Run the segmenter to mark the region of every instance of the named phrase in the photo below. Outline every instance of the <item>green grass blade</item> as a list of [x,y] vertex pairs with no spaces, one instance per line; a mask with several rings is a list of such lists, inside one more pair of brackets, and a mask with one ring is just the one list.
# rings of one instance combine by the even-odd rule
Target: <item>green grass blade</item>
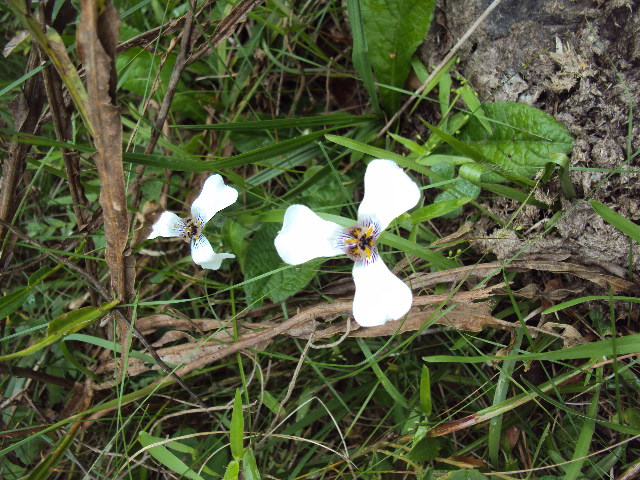
[[118,299],[111,302],[105,303],[98,307],[85,307],[60,315],[50,322],[47,334],[44,338],[36,341],[30,346],[22,350],[5,355],[0,356],[0,361],[5,361],[16,358],[30,355],[87,326],[106,315],[113,308],[119,303]]
[[232,454],[235,460],[239,461],[243,459],[244,453],[243,439],[244,433],[244,418],[243,414],[241,394],[239,389],[236,389],[230,429],[230,446]]
[[528,353],[517,355],[489,355],[462,357],[458,356],[440,355],[423,357],[424,361],[436,363],[444,363],[448,362],[457,363],[467,363],[471,364],[487,362],[495,360],[510,360],[514,359],[518,361],[526,362],[534,360],[557,361],[585,358],[592,358],[604,356],[621,355],[633,353],[640,353],[640,334],[634,334],[619,338],[611,338],[578,346],[557,350],[535,353]]
[[420,391],[419,396],[420,402],[420,406],[425,415],[429,416],[432,411],[432,406],[430,377],[430,373],[429,368],[424,364],[421,369],[420,386]]
[[410,408],[406,400],[395,387],[384,373],[378,364],[377,360],[373,355],[366,342],[362,339],[358,339],[358,344],[365,355],[367,361],[383,387],[396,403],[406,409],[410,409]]
[[344,113],[332,113],[334,114],[320,115],[316,116],[253,121],[224,123],[197,125],[172,125],[173,128],[200,130],[247,132],[278,129],[293,128],[306,128],[317,127],[327,125],[333,127],[341,127],[354,126],[376,120],[378,117],[375,115],[355,115]]
[[364,31],[364,27],[362,18],[360,0],[347,0],[347,11],[351,28],[351,34],[353,42],[352,57],[353,66],[359,74],[364,86],[368,93],[375,113],[380,113],[381,111],[374,79],[373,70],[369,56],[368,48]]
[[158,462],[177,474],[193,480],[205,480],[202,476],[199,475],[163,445],[150,446],[165,441],[164,439],[152,436],[141,430],[138,435],[138,439],[141,445],[148,447],[147,450]]
[[585,296],[560,303],[552,306],[544,310],[541,314],[545,315],[546,314],[552,313],[566,309],[585,302],[605,300],[608,301],[612,300],[628,302],[635,303],[640,303],[640,298],[636,297],[620,296]]
[[607,222],[636,242],[640,242],[640,226],[629,220],[598,201],[592,200],[589,202],[595,212],[603,218]]
[[576,480],[581,471],[583,466],[587,460],[587,457],[596,425],[595,419],[598,412],[600,397],[600,387],[602,380],[602,367],[599,367],[596,371],[597,386],[596,386],[593,397],[587,411],[587,415],[588,419],[584,421],[583,425],[578,438],[576,444],[570,463],[567,468],[563,480]]

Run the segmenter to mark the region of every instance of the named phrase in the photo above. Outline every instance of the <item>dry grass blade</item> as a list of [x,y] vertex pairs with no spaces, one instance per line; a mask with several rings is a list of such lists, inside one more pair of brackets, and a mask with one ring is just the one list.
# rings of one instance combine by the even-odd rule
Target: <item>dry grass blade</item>
[[542,259],[536,258],[515,260],[508,263],[496,262],[466,266],[433,273],[416,273],[409,278],[413,284],[425,287],[446,282],[459,282],[471,278],[489,278],[499,274],[503,270],[510,272],[522,272],[533,270],[564,274],[570,274],[591,282],[606,289],[610,287],[616,292],[640,293],[640,286],[634,283],[601,271],[598,267],[582,265],[564,261]]
[[[245,325],[239,330],[239,341],[234,344],[230,321],[223,322],[211,319],[192,319],[174,318],[167,315],[155,315],[137,320],[137,327],[147,335],[155,330],[170,328],[175,329],[166,333],[156,342],[156,346],[180,339],[189,339],[187,343],[171,346],[156,351],[165,362],[183,366],[177,371],[181,376],[240,351],[249,349],[264,350],[273,339],[280,335],[309,339],[322,339],[346,332],[351,337],[380,337],[420,330],[429,322],[468,331],[479,331],[486,326],[505,329],[511,329],[519,326],[491,317],[489,304],[484,303],[476,304],[471,302],[489,297],[494,290],[505,286],[501,285],[449,295],[433,295],[414,298],[414,307],[406,319],[387,323],[377,327],[363,328],[352,322],[342,321],[322,328],[317,319],[328,321],[343,315],[350,315],[352,310],[352,300],[319,304],[306,308],[290,319],[278,324],[269,321]],[[153,367],[141,360],[132,358],[127,374],[133,376],[148,371]],[[437,316],[441,308],[435,307],[445,302],[456,303],[455,307],[441,316]],[[98,367],[95,373],[100,374],[114,370],[115,364],[111,361]],[[183,331],[201,332],[216,331],[205,339],[192,337]],[[113,387],[113,382],[107,381],[100,384],[100,389]]]
[[[116,73],[114,59],[119,31],[120,21],[116,10],[111,3],[105,2],[103,11],[99,12],[97,3],[88,0],[82,0],[81,5],[82,11],[77,33],[78,52],[85,66],[88,98],[87,105],[88,115],[95,129],[96,163],[101,182],[100,202],[103,210],[106,242],[105,258],[111,273],[111,285],[118,298],[126,302],[132,297],[134,277],[133,259],[127,249],[128,235],[129,231],[127,214],[126,191],[122,158],[122,127],[119,108],[115,99]],[[118,328],[121,342],[125,341],[128,328],[125,322],[119,321]]]

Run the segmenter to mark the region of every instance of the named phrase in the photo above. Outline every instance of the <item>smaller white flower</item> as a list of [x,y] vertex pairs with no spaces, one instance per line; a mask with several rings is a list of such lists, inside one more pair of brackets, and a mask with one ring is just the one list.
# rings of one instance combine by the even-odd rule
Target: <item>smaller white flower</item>
[[238,193],[235,189],[224,184],[222,177],[217,174],[209,177],[205,182],[201,193],[194,201],[191,207],[191,217],[183,219],[171,212],[167,211],[163,212],[155,223],[148,239],[153,239],[159,237],[181,237],[191,245],[191,254],[194,262],[204,268],[215,270],[220,268],[223,259],[236,257],[232,254],[222,253],[216,254],[211,245],[202,232],[205,225],[217,212],[233,204],[238,199]]
[[412,303],[412,294],[410,289],[390,271],[380,257],[377,248],[377,239],[391,221],[417,204],[420,196],[419,188],[396,163],[390,160],[376,159],[369,164],[365,173],[364,184],[365,195],[358,211],[358,223],[347,228],[321,218],[307,207],[302,205],[291,205],[285,213],[283,226],[274,243],[279,254],[286,263],[297,265],[318,257],[330,257],[346,253],[354,262],[353,275],[356,288],[353,305],[353,314],[356,321],[363,327],[380,325],[389,320],[397,320],[407,313]]

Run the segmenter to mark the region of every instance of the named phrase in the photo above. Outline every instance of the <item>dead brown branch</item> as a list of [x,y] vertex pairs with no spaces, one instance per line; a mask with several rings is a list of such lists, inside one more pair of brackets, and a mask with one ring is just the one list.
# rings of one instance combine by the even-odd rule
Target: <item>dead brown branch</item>
[[[77,33],[78,52],[86,71],[87,97],[86,109],[95,134],[94,141],[97,152],[95,156],[96,164],[101,182],[100,203],[103,209],[106,243],[105,258],[111,274],[111,286],[120,300],[127,302],[133,297],[134,263],[127,246],[129,234],[125,183],[122,156],[122,126],[115,92],[116,84],[115,56],[120,22],[118,13],[111,3],[105,2],[103,10],[99,12],[97,3],[90,0],[82,0],[81,5],[81,15]],[[118,336],[125,352],[128,328],[127,322],[118,321]],[[129,317],[129,313],[125,311],[125,316]]]

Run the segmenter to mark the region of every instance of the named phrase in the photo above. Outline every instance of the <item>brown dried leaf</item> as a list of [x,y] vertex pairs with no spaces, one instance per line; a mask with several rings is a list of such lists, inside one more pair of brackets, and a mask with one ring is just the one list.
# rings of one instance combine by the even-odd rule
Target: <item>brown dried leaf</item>
[[10,39],[4,47],[2,51],[2,55],[6,58],[12,53],[14,49],[18,47],[24,40],[28,38],[30,34],[29,34],[28,30],[20,30]]
[[[129,232],[126,199],[126,192],[122,159],[122,128],[119,109],[115,98],[116,74],[114,58],[119,32],[120,21],[116,9],[106,0],[98,12],[98,3],[91,0],[81,0],[81,15],[77,33],[77,48],[86,72],[87,94],[87,113],[95,131],[94,140],[97,151],[95,159],[101,182],[100,203],[103,209],[106,243],[105,258],[111,272],[111,285],[118,298],[127,301],[132,298],[134,277],[133,260],[127,248]],[[126,326],[123,322],[119,322],[119,334],[121,339],[125,338]]]

